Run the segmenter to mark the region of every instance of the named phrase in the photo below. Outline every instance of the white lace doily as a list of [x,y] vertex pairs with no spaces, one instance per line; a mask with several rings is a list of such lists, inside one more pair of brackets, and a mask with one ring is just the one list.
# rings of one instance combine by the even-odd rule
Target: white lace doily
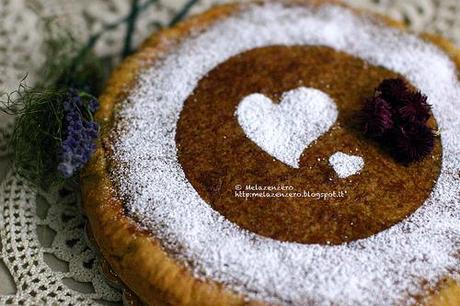
[[[55,197],[34,192],[10,170],[5,172],[4,168],[9,168],[7,142],[12,129],[12,119],[0,115],[0,177],[2,181],[0,188],[0,259],[8,271],[0,272],[0,305],[37,305],[41,304],[82,305],[99,303],[112,305],[121,303],[120,290],[111,287],[100,271],[99,259],[84,237],[85,220],[79,208],[77,194]],[[62,22],[74,31],[76,36],[84,40],[101,29],[105,24],[112,23],[127,15],[130,8],[130,0],[88,0],[72,1],[50,0],[0,0],[0,91],[10,91],[16,88],[19,80],[29,73],[28,83],[32,83],[37,77],[38,69],[45,58],[40,50],[44,25],[43,18],[54,18],[56,22]],[[437,32],[460,44],[460,0],[345,0],[350,4],[375,10],[406,22],[414,31]],[[186,0],[159,0],[140,15],[134,42],[139,43],[152,32],[167,24]],[[125,30],[123,25],[101,37],[96,47],[97,53],[101,55],[118,55],[122,47]],[[201,0],[192,10],[197,12],[223,0]],[[5,285],[1,282],[8,281],[12,284]]]

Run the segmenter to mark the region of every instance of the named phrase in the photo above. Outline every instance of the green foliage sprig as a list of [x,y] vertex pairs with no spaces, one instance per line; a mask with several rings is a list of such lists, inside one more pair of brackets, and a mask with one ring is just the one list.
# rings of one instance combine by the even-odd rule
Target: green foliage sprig
[[[101,61],[93,54],[89,52],[76,63],[74,55],[80,47],[72,37],[59,35],[46,41],[47,60],[42,71],[42,77],[33,88],[28,86],[24,77],[17,90],[13,92],[2,96],[0,110],[15,117],[14,129],[9,143],[13,154],[14,165],[18,174],[27,179],[32,185],[42,189],[54,188],[64,182],[66,177],[58,168],[62,158],[61,153],[66,136],[66,126],[69,122],[66,118],[65,104],[69,97],[69,91],[78,90],[87,100],[91,98],[102,89],[107,73]],[[87,120],[83,115],[86,110],[82,108],[82,120]]]
[[63,130],[62,121],[63,115],[62,100],[65,94],[63,90],[41,88],[37,89],[28,87],[22,82],[17,91],[7,95],[2,108],[7,113],[17,115],[13,133],[10,142],[14,156],[15,166],[19,174],[27,179],[34,184],[42,188],[50,185],[54,185],[61,182],[63,179],[56,175],[57,155],[49,153],[56,151],[62,137]]
[[[143,2],[136,0],[131,0],[131,9],[128,15],[104,26],[102,30],[90,36],[86,43],[81,43],[68,32],[55,27],[52,22],[48,22],[46,29],[47,37],[44,44],[46,60],[41,71],[40,80],[32,87],[27,85],[25,77],[20,83],[17,90],[11,93],[0,95],[0,111],[16,116],[14,128],[10,143],[13,154],[15,170],[35,187],[46,190],[62,185],[69,178],[75,177],[81,165],[87,161],[94,145],[93,140],[97,137],[98,125],[94,122],[93,117],[97,102],[94,97],[99,95],[112,68],[113,58],[101,58],[95,55],[94,48],[99,40],[104,34],[117,28],[124,23],[127,27],[121,58],[132,53],[132,39],[137,20],[143,11],[159,0],[147,0]],[[173,25],[183,19],[198,0],[188,0],[167,25]]]

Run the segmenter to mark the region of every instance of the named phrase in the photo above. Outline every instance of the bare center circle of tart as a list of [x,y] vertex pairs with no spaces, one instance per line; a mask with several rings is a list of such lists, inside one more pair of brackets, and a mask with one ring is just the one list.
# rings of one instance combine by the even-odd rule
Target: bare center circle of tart
[[[217,211],[242,228],[260,235],[283,241],[305,243],[338,244],[368,237],[388,228],[404,219],[422,205],[429,195],[439,175],[441,166],[441,144],[437,138],[433,154],[421,162],[407,166],[397,162],[376,144],[364,137],[359,127],[358,115],[364,98],[373,94],[376,87],[385,79],[401,76],[384,68],[371,65],[353,56],[325,47],[293,46],[272,46],[251,50],[233,57],[219,65],[204,77],[186,101],[178,122],[176,137],[179,160],[188,179],[202,198]],[[332,127],[304,150],[298,162],[298,169],[276,159],[248,138],[235,115],[238,106],[244,98],[256,93],[263,95],[278,104],[285,93],[301,87],[317,89],[333,99],[339,112]],[[365,160],[365,166],[360,173],[346,178],[339,177],[331,165],[329,158],[338,152],[361,157]],[[435,127],[435,120],[431,118],[431,124]]]

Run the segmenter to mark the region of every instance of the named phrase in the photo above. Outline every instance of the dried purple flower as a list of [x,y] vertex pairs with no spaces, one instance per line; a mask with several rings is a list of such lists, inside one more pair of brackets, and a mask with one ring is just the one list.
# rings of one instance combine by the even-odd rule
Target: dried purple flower
[[397,159],[403,162],[408,163],[422,160],[426,156],[430,154],[434,148],[434,134],[432,129],[422,124],[411,124],[406,126],[402,126],[394,130],[392,134],[393,135],[394,149],[394,154]]
[[419,92],[412,93],[406,100],[404,104],[398,109],[398,113],[402,121],[407,121],[424,124],[427,122],[430,117],[431,107],[427,102],[427,96],[426,96]]
[[98,136],[99,130],[99,126],[96,122],[92,121],[92,116],[97,109],[99,104],[96,99],[91,97],[89,101],[86,101],[78,91],[70,89],[64,102],[64,135],[59,154],[59,158],[60,162],[57,168],[65,178],[71,177],[87,163],[95,149],[95,140]]
[[99,103],[97,99],[95,98],[91,98],[88,103],[88,108],[90,112],[94,114],[98,109],[99,107]]
[[364,120],[364,133],[368,136],[378,140],[382,145],[389,146],[397,159],[403,162],[408,163],[420,160],[431,153],[434,148],[434,134],[432,129],[427,126],[427,122],[431,115],[431,108],[427,101],[427,97],[420,92],[411,90],[407,82],[402,79],[386,79],[377,87],[374,97],[368,98],[362,110],[362,116]]
[[392,110],[391,106],[383,98],[379,97],[374,97],[366,100],[363,110],[364,131],[367,136],[374,138],[382,137],[387,131],[393,127]]
[[386,79],[382,81],[376,90],[376,95],[381,97],[389,103],[392,107],[396,107],[400,106],[410,93],[410,90],[408,89],[408,85],[405,80],[399,78],[394,79]]

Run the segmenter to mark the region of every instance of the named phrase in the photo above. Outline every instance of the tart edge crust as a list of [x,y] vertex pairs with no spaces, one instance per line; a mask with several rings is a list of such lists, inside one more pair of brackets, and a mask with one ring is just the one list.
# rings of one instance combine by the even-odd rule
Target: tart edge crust
[[[231,291],[215,281],[195,278],[189,269],[181,263],[176,261],[163,250],[159,241],[145,230],[141,229],[135,221],[125,214],[123,202],[116,196],[116,189],[109,176],[109,161],[107,157],[111,155],[109,133],[114,123],[113,114],[116,104],[124,100],[136,84],[138,75],[147,67],[151,66],[159,57],[175,47],[193,31],[205,29],[214,23],[244,8],[244,4],[234,3],[215,7],[204,13],[182,22],[173,28],[160,31],[146,40],[135,54],[124,60],[112,74],[100,99],[100,108],[96,115],[96,119],[101,125],[101,135],[95,152],[90,162],[81,174],[81,184],[82,204],[97,245],[103,256],[124,284],[131,290],[147,305],[194,305],[213,306],[218,300],[220,305],[267,305],[263,302],[249,299],[244,295]],[[460,305],[460,284],[447,280],[439,287],[443,289],[432,293],[425,304],[435,306]],[[421,37],[435,44],[448,54],[460,70],[460,51],[450,42],[436,35],[424,34]],[[338,0],[281,0],[285,3],[318,6],[324,4],[335,4],[344,5]],[[366,14],[378,19],[389,26],[405,29],[402,24],[386,17],[355,9],[356,14]],[[262,0],[255,3],[266,3],[272,0]]]

